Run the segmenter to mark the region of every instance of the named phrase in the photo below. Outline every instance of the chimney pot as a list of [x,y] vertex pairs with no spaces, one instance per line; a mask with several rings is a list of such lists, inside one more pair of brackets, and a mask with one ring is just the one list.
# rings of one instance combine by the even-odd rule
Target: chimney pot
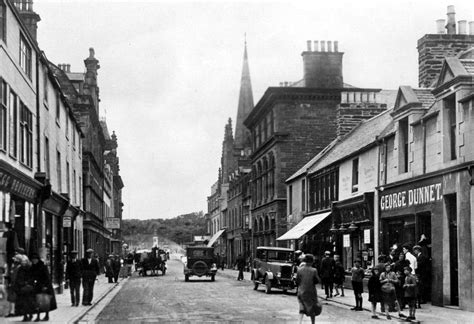
[[338,41],[334,41],[334,52],[338,52]]
[[311,52],[312,51],[311,46],[311,40],[307,40],[307,51]]
[[326,50],[326,46],[324,45],[326,45],[325,41],[321,41],[321,52],[325,52]]
[[314,46],[313,50],[316,52],[319,52],[319,41],[315,40],[314,42]]
[[70,73],[70,66],[72,65],[68,64],[67,65],[67,72]]
[[467,21],[465,20],[462,20],[458,21],[458,34],[461,34],[466,35],[467,33]]
[[445,34],[445,25],[446,27],[445,22],[447,20],[443,19],[438,19],[437,21],[436,19],[437,29],[437,34]]
[[469,33],[470,35],[474,35],[474,21],[470,21],[469,24]]
[[448,35],[449,34],[456,34],[456,29],[455,12],[453,4],[447,7],[447,14],[448,18],[446,27]]
[[328,52],[332,52],[332,41],[327,41],[327,46]]
[[280,82],[279,85],[281,87],[283,87],[283,82]]

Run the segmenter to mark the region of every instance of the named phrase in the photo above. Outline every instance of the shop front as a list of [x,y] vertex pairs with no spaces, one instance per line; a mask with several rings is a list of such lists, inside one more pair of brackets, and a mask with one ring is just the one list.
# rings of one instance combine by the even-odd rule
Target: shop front
[[360,260],[363,268],[366,269],[370,267],[374,264],[374,235],[373,216],[374,196],[374,192],[366,192],[341,201],[333,202],[332,210],[333,220],[333,224],[330,231],[333,235],[335,243],[335,254],[341,255],[341,261],[345,269],[350,270],[353,266],[355,261]]
[[23,173],[4,161],[0,160],[0,238],[0,267],[4,267],[5,264],[10,264],[16,248],[23,248],[27,255],[37,251],[38,245],[38,235],[36,214],[38,210],[38,203],[42,187],[41,183]]
[[439,173],[430,177],[419,177],[395,184],[388,185],[379,188],[379,202],[381,222],[381,246],[384,254],[388,254],[391,249],[396,248],[400,250],[403,245],[421,245],[422,253],[430,259],[428,278],[429,286],[425,287],[427,299],[437,306],[453,305],[465,309],[473,310],[472,301],[473,282],[471,277],[472,269],[472,208],[471,187],[470,183],[471,177],[467,168],[459,168]]

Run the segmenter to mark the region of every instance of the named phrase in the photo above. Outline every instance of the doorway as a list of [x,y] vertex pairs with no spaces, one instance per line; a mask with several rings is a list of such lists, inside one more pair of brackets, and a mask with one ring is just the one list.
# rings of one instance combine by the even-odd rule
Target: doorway
[[450,278],[450,297],[451,305],[459,306],[458,274],[458,247],[457,224],[457,217],[456,194],[444,195],[446,206],[448,224],[449,246]]

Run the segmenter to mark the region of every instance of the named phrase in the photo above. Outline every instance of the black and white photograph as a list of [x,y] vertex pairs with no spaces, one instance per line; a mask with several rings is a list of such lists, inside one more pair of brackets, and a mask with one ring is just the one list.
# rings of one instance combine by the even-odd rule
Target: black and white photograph
[[308,323],[474,323],[474,6],[471,0],[403,0],[397,1],[355,0],[0,0],[0,323],[45,322],[62,324],[151,323]]

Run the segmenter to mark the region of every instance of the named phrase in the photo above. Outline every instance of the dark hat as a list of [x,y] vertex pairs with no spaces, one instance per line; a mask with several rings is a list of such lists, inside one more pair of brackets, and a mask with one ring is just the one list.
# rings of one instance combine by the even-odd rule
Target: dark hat
[[24,249],[19,247],[18,249],[17,247],[15,251],[20,254],[25,254],[25,250]]
[[421,246],[419,245],[415,245],[414,247],[413,245],[413,250],[417,250],[421,251]]
[[412,272],[412,268],[410,266],[406,266],[405,265],[404,270],[409,270],[407,271]]
[[304,259],[303,257],[303,262],[308,263],[313,263],[314,261],[314,256],[311,254],[305,254]]

